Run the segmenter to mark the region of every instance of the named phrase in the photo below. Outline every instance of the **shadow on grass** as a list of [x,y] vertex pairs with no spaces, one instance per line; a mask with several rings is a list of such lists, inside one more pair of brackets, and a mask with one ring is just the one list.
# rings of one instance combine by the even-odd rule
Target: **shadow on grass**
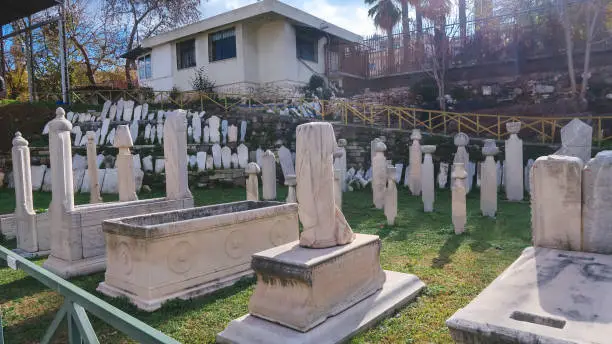
[[457,250],[461,245],[466,238],[467,238],[467,234],[464,233],[460,235],[453,235],[448,238],[440,249],[437,257],[432,260],[432,268],[442,268],[451,262],[450,258]]
[[35,279],[31,277],[26,277],[4,284],[0,284],[0,290],[2,291],[0,294],[0,304],[13,300],[21,298],[45,291],[50,289],[46,287],[46,286],[39,282]]

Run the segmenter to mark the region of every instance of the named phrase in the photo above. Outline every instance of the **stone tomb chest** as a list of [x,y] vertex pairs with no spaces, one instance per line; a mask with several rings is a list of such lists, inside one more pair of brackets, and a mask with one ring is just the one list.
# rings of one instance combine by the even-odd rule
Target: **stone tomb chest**
[[140,309],[153,311],[161,307],[162,303],[171,299],[188,299],[209,293],[233,284],[243,277],[252,275],[251,256],[255,253],[297,240],[299,235],[297,205],[274,202],[243,201],[239,202],[137,216],[105,221],[103,225],[107,254],[107,268],[104,282],[99,285],[97,290],[112,297],[125,296]]

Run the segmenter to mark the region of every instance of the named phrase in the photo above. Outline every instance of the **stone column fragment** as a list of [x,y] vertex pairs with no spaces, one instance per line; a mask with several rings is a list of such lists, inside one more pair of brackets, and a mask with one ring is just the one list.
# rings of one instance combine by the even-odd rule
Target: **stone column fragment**
[[276,159],[274,153],[270,150],[266,150],[261,158],[262,162],[261,170],[262,172],[262,195],[263,200],[276,200]]
[[167,113],[165,123],[163,129],[163,137],[165,165],[166,185],[166,198],[176,200],[188,198],[193,198],[188,186],[187,136],[186,117],[186,110],[177,110],[171,113]]
[[410,171],[409,188],[412,195],[416,196],[421,195],[422,186],[421,181],[422,155],[420,140],[423,138],[419,129],[413,129],[410,137],[413,141],[410,150]]
[[426,145],[421,147],[421,151],[425,154],[421,173],[422,195],[422,199],[424,207],[424,212],[433,212],[434,208],[435,196],[435,189],[434,166],[432,155],[436,149],[436,145]]
[[397,198],[398,196],[396,182],[396,168],[393,166],[387,166],[387,186],[385,192],[385,199],[384,212],[389,226],[393,226],[395,223],[395,219],[397,215]]
[[481,153],[485,156],[485,160],[482,166],[480,194],[480,205],[483,216],[495,217],[497,209],[497,169],[494,157],[499,151],[494,140],[488,139],[484,141],[484,146]]
[[248,176],[246,184],[246,197],[248,201],[259,201],[259,185],[257,176],[261,171],[260,167],[256,163],[252,162],[247,165],[245,172]]
[[116,129],[116,134],[113,146],[119,150],[116,161],[118,180],[119,201],[124,202],[137,200],[135,178],[133,164],[133,158],[130,149],[133,145],[129,127],[126,125],[119,125]]
[[15,213],[16,225],[17,247],[28,252],[36,252],[39,250],[37,229],[36,224],[36,215],[33,208],[32,183],[31,178],[30,152],[28,145],[28,141],[23,138],[20,132],[17,132],[12,142],[13,146],[12,151],[12,158],[14,183],[16,203]]
[[583,227],[582,250],[588,252],[612,255],[612,151],[602,151],[587,163],[583,171],[582,190],[582,219]]
[[90,204],[100,203],[103,201],[101,197],[100,192],[101,187],[99,183],[99,173],[98,168],[96,147],[95,140],[95,132],[91,131],[86,132],[88,142],[87,143],[87,154],[88,172],[90,187],[89,185],[90,195]]
[[346,192],[347,190],[346,176],[347,170],[346,149],[347,141],[344,139],[338,139],[338,147],[336,151],[334,162],[334,169],[341,171],[339,176],[341,185],[342,192]]
[[521,128],[521,122],[509,122],[505,124],[510,135],[509,139],[505,141],[505,154],[506,162],[504,171],[505,175],[504,180],[507,199],[510,201],[522,201],[524,196],[524,188],[523,179],[524,175],[523,162],[523,144],[522,140],[518,138],[517,134]]
[[[469,154],[465,147],[468,145],[470,139],[468,135],[464,133],[458,133],[454,138],[454,144],[458,147],[453,161],[453,166],[454,164],[463,163],[463,169],[467,172],[469,161]],[[451,189],[455,184],[455,180],[451,175]],[[466,182],[464,186],[468,194],[469,192],[468,186]],[[464,178],[463,181],[467,182]],[[454,165],[453,170],[454,172]]]
[[375,154],[373,161],[372,170],[373,177],[372,181],[372,185],[373,203],[377,209],[383,209],[385,200],[384,199],[385,187],[387,178],[387,174],[386,170],[387,166],[387,161],[384,154],[386,150],[386,145],[379,140],[374,146]]
[[583,164],[581,158],[565,156],[552,155],[538,158],[531,169],[530,181],[531,185],[531,200],[532,232],[534,246],[565,250],[580,251],[582,247],[581,238],[582,204],[582,197],[581,193]]
[[297,203],[296,190],[296,176],[294,175],[287,175],[285,178],[285,185],[288,186],[288,192],[286,200],[287,203]]
[[452,220],[454,228],[456,234],[462,234],[465,230],[465,226],[467,218],[466,201],[466,193],[465,178],[468,176],[463,163],[455,163],[453,166],[453,171],[451,175],[453,181],[452,190]]

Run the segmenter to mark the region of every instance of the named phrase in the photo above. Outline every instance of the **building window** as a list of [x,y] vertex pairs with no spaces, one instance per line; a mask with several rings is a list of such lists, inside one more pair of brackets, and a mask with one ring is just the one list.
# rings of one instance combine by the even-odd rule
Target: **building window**
[[313,62],[318,62],[318,43],[316,38],[312,36],[305,33],[296,33],[296,39],[297,57],[300,59]]
[[188,68],[196,66],[195,43],[195,39],[188,40],[176,43],[177,59],[177,68],[180,69]]
[[234,58],[237,56],[236,49],[236,42],[235,27],[230,29],[224,30],[209,34],[209,61],[211,62]]
[[151,56],[150,54],[137,58],[137,63],[138,75],[140,80],[149,79],[152,77],[151,62]]

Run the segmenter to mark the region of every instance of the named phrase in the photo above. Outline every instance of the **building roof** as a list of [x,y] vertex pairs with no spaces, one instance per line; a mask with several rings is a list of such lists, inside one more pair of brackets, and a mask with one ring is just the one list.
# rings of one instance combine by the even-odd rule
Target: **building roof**
[[202,32],[264,14],[273,13],[280,15],[306,26],[320,30],[347,41],[354,42],[362,41],[362,37],[356,34],[325,21],[310,14],[276,0],[263,0],[252,4],[214,16],[192,24],[143,40],[142,47],[153,47],[159,45]]
[[59,5],[61,1],[57,0],[21,0],[17,1],[3,1],[2,7],[2,11],[0,11],[0,25],[4,25],[44,10],[54,6]]

